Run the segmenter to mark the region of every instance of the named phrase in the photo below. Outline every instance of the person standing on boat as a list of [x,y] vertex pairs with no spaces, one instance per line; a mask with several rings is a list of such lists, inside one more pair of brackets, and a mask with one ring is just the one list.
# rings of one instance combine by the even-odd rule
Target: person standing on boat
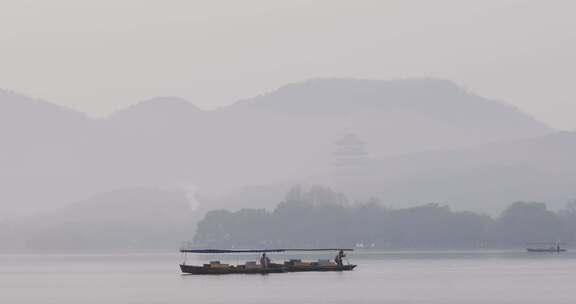
[[340,250],[335,258],[335,261],[338,266],[341,267],[343,266],[343,261],[342,259],[347,255],[345,255],[343,250]]
[[266,253],[263,253],[261,259],[260,258],[260,263],[263,268],[268,268],[269,264],[270,264],[270,260],[266,255]]

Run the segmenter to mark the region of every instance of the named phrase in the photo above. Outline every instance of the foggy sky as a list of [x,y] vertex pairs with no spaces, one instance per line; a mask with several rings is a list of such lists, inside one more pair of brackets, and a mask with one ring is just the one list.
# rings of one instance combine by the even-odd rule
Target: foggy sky
[[103,115],[141,100],[160,95],[183,96],[201,108],[210,109],[272,90],[284,84],[317,77],[397,78],[429,76],[451,79],[484,96],[506,101],[557,128],[576,129],[572,114],[576,109],[576,92],[572,88],[571,76],[576,67],[575,1],[295,1],[122,1],[108,0],[92,1],[60,0],[46,1],[0,0],[0,87],[55,102],[96,115]]

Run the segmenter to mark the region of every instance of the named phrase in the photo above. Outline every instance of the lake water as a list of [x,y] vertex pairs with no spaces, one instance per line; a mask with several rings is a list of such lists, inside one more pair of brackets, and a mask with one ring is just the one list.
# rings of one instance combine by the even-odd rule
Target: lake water
[[[180,259],[178,254],[80,255],[0,255],[0,304],[29,303],[218,303],[503,303],[576,303],[576,254],[530,254],[522,252],[486,252],[355,252],[349,255],[355,264],[359,265],[356,271],[340,273],[294,273],[259,275],[198,276],[180,274],[178,266]],[[189,264],[204,263],[208,258],[222,260],[222,256],[198,256],[188,259]],[[228,257],[233,261],[255,260],[257,255]],[[310,258],[329,258],[326,254]],[[273,259],[285,258],[272,255]]]

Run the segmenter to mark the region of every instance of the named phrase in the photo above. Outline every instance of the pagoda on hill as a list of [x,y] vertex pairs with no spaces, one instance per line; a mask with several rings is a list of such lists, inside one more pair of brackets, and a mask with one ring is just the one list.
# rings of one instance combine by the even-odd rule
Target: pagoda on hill
[[333,164],[332,185],[336,190],[345,194],[354,201],[366,201],[372,198],[377,197],[381,194],[375,192],[374,178],[372,164],[372,160],[368,152],[366,143],[353,133],[349,132],[334,143],[337,147],[333,153]]

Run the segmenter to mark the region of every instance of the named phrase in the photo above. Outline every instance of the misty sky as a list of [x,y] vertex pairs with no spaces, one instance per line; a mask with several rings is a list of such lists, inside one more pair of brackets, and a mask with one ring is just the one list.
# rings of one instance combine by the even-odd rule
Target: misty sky
[[182,1],[54,0],[50,1],[0,0],[0,87],[63,104],[96,115],[103,115],[141,100],[160,95],[175,95],[185,97],[202,108],[211,109],[272,90],[284,84],[316,77],[346,77],[386,79],[412,77],[438,77],[451,79],[481,95],[509,102],[557,128],[575,129],[576,121],[572,117],[576,109],[576,92],[573,88],[573,74],[576,69],[576,17],[576,1],[425,1],[296,1]]

